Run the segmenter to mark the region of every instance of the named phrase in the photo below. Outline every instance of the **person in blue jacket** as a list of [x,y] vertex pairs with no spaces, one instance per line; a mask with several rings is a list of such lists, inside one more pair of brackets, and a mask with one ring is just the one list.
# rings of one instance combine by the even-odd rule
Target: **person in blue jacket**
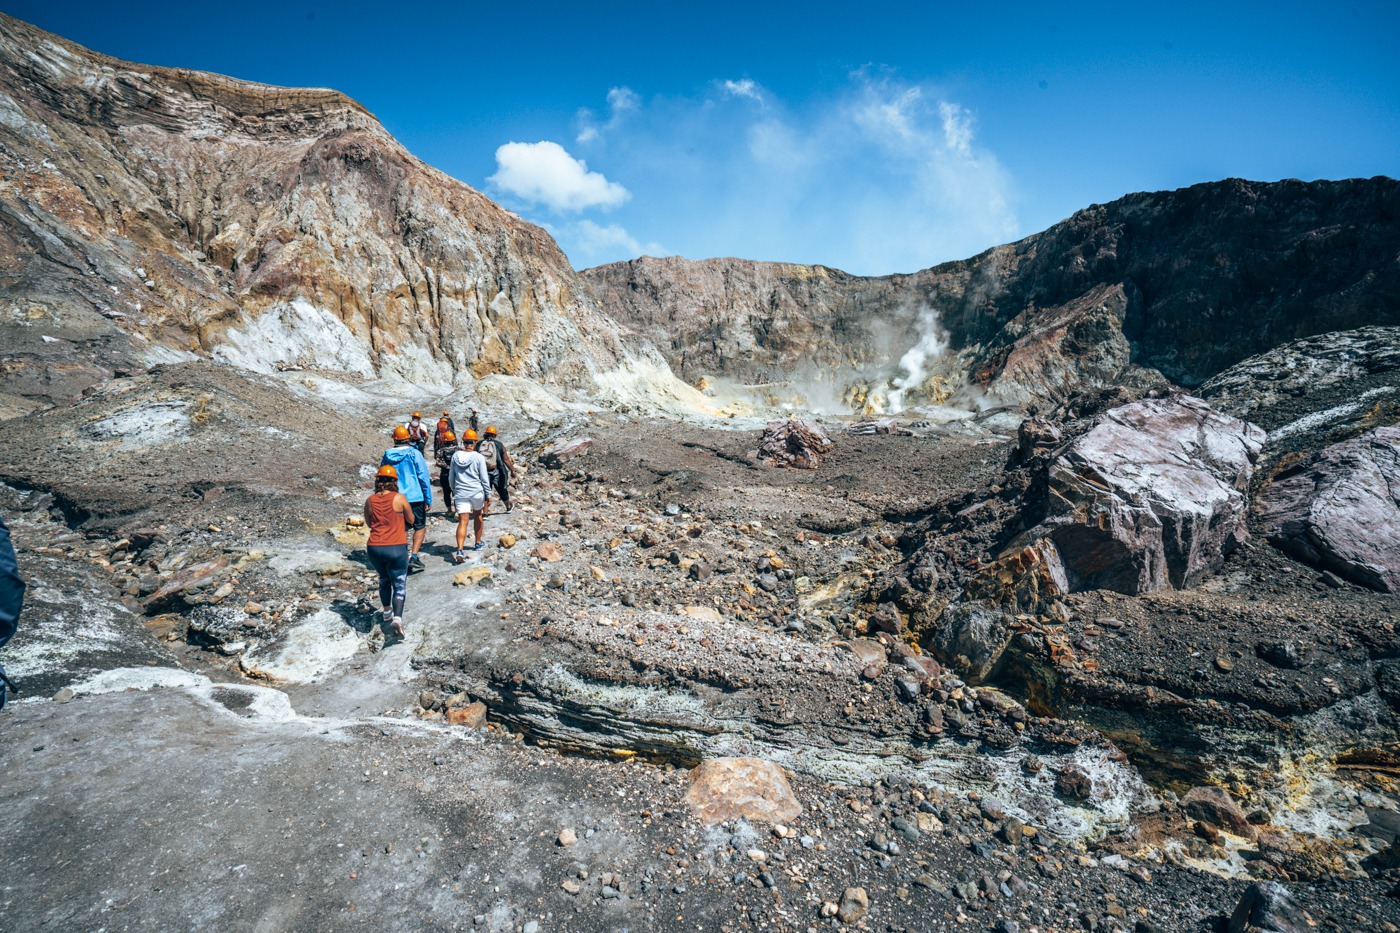
[[[0,647],[4,646],[16,632],[26,585],[19,575],[16,558],[9,531],[4,522],[0,518]],[[4,672],[4,668],[0,665],[0,708],[4,707],[8,691],[13,688]]]
[[418,553],[426,536],[426,516],[433,499],[428,467],[423,455],[415,445],[407,427],[400,425],[393,430],[394,447],[386,451],[382,458],[380,466],[391,465],[397,470],[399,491],[408,500],[413,514],[412,535],[409,558],[409,573],[425,570]]

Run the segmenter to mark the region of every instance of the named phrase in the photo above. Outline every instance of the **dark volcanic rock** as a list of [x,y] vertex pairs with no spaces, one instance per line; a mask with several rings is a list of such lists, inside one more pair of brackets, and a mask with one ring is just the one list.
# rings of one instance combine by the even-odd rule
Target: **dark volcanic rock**
[[1101,416],[1089,432],[1072,442],[1049,468],[1049,515],[1042,527],[1059,549],[1071,590],[1105,588],[1132,595],[1194,585],[1218,568],[1226,555],[1246,538],[1246,491],[1266,435],[1257,426],[1220,414],[1198,398],[1183,396],[1162,400],[1148,399],[1117,408]]
[[1278,882],[1255,882],[1246,889],[1229,920],[1228,933],[1305,933],[1313,927],[1289,891]]
[[1283,471],[1257,496],[1256,511],[1266,537],[1293,557],[1383,593],[1400,591],[1400,427],[1385,427],[1321,450],[1303,463]]

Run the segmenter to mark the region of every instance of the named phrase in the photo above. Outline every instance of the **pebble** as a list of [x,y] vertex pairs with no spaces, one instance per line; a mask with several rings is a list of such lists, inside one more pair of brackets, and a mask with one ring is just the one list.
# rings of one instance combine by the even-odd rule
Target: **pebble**
[[538,933],[540,926],[539,921],[531,920],[524,925],[523,929],[523,933]]
[[559,833],[557,840],[557,844],[562,847],[570,847],[576,844],[578,840],[576,831],[571,828],[566,828]]

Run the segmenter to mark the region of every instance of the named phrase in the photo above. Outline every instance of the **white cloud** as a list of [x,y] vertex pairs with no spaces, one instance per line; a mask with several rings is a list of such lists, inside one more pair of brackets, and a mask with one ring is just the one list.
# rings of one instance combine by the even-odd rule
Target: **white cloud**
[[593,111],[588,108],[582,108],[578,113],[580,130],[576,138],[576,143],[585,144],[596,141],[605,134],[616,129],[623,124],[626,115],[639,109],[641,105],[641,99],[634,91],[624,86],[610,88],[607,95],[609,118],[605,123],[599,124]]
[[499,147],[496,153],[497,172],[487,180],[503,192],[556,211],[579,211],[594,207],[607,208],[618,207],[632,196],[624,186],[608,180],[602,173],[588,171],[586,163],[573,157],[559,144],[551,141],[541,141],[534,143],[511,142]]
[[751,79],[746,78],[738,81],[728,80],[724,81],[719,85],[728,96],[746,98],[762,101],[761,87]]

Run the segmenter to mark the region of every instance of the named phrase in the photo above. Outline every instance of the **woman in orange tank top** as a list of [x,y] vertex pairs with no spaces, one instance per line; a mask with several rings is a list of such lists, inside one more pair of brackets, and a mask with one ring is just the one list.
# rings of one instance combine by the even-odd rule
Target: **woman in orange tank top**
[[397,471],[392,465],[380,466],[376,476],[375,491],[365,502],[363,515],[370,532],[367,548],[369,560],[379,576],[379,593],[382,606],[381,624],[387,623],[395,635],[403,637],[403,618],[408,570],[408,548],[407,527],[412,521],[412,508],[405,496],[399,493]]

